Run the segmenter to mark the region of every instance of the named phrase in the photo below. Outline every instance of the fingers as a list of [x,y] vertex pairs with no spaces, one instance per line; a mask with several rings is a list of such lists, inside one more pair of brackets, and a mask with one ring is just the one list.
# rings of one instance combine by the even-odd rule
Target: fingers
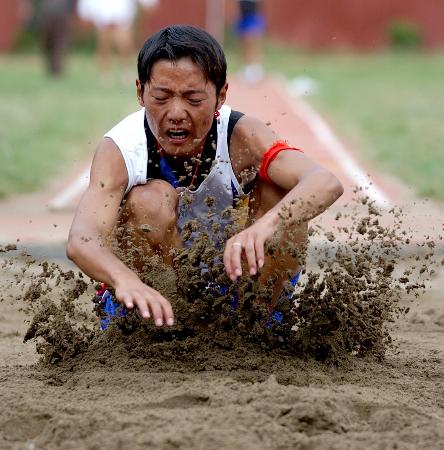
[[149,301],[149,306],[156,326],[160,327],[164,325],[170,326],[174,325],[174,316],[172,308],[170,303],[162,296],[156,291],[153,297]]
[[265,258],[265,243],[263,239],[259,238],[257,238],[254,243],[255,247],[257,264],[259,269],[260,269],[264,266]]
[[227,274],[232,281],[235,281],[242,273],[241,265],[242,243],[231,238],[227,242],[224,253],[224,257],[223,257],[225,269]]
[[135,293],[134,295],[134,299],[137,306],[141,315],[143,319],[149,319],[151,316],[147,303],[142,295]]
[[149,292],[140,292],[136,291],[130,292],[119,292],[119,301],[125,305],[128,309],[132,309],[136,305],[143,319],[149,319],[151,316],[156,326],[160,327],[164,325],[172,326],[174,323],[174,314],[170,303],[154,289],[145,286]]
[[245,252],[249,273],[252,276],[256,275],[258,270],[263,267],[265,258],[264,243],[264,239],[258,236],[254,233],[242,234],[242,233],[232,237],[228,240],[225,249],[223,259],[226,272],[232,281],[234,281],[242,275],[242,266],[241,262],[242,258],[242,252]]
[[150,303],[150,307],[153,317],[154,322],[157,327],[159,327],[163,326],[163,318],[162,309],[158,301],[151,301]]
[[231,244],[230,254],[231,274],[231,278],[233,282],[235,280],[242,275],[241,259],[243,248],[241,242],[236,241]]
[[124,304],[127,309],[133,309],[134,305],[132,298],[129,294],[130,293],[123,293],[120,297],[120,299],[119,300]]
[[152,292],[153,296],[149,299],[149,303],[151,310],[156,326],[161,326],[165,324],[171,327],[174,323],[174,316],[173,311],[171,305],[166,298],[156,291],[154,289],[150,288]]
[[231,264],[231,248],[232,244],[231,244],[230,240],[228,240],[224,251],[223,260],[225,269],[228,276],[233,282],[235,279],[234,273]]
[[172,308],[170,303],[169,303],[165,298],[163,303],[162,301],[162,305],[163,313],[166,325],[171,326],[174,324],[174,316]]
[[249,236],[249,237],[245,246],[245,252],[249,269],[249,274],[252,276],[256,275],[257,272],[256,257],[255,241],[253,237],[254,236]]

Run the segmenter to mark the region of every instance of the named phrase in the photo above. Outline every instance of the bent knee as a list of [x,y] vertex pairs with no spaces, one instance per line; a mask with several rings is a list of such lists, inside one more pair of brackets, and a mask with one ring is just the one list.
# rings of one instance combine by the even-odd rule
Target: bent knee
[[151,223],[158,225],[169,225],[177,220],[178,194],[174,188],[168,182],[161,180],[150,180],[147,184],[137,186],[131,189],[126,198],[126,202],[124,208],[124,215],[136,224]]

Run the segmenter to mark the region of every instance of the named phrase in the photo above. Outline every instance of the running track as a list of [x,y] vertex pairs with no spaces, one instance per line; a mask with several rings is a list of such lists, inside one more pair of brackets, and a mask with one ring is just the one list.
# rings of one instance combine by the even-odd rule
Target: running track
[[[353,195],[353,187],[357,185],[364,187],[366,194],[380,206],[387,207],[394,201],[398,200],[400,193],[395,184],[373,174],[369,177],[368,172],[357,159],[357,153],[346,147],[326,121],[303,99],[292,96],[283,81],[277,78],[269,78],[254,86],[244,84],[234,77],[230,82],[227,104],[236,109],[259,118],[270,125],[279,135],[293,145],[303,149],[305,153],[336,174],[345,186],[345,193],[327,216],[331,215],[345,203],[349,202]],[[15,197],[0,203],[0,244],[13,243],[18,239],[21,244],[33,246],[58,245],[63,244],[66,240],[75,207],[88,182],[88,167],[91,161],[86,161],[52,186],[47,192]]]

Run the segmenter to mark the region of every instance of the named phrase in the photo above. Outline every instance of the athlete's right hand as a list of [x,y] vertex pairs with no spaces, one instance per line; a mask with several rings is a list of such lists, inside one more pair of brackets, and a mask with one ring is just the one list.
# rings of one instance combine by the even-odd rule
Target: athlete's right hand
[[135,275],[118,281],[115,286],[115,295],[117,300],[131,310],[136,306],[140,312],[142,318],[148,320],[151,316],[156,326],[160,327],[164,325],[172,326],[174,323],[174,315],[171,305],[168,300],[157,291],[145,284]]

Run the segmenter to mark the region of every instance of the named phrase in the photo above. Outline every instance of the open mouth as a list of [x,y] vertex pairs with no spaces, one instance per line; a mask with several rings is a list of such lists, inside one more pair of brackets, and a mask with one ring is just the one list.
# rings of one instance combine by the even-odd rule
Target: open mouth
[[190,132],[186,130],[182,129],[169,129],[166,133],[169,138],[175,140],[182,140],[187,138],[190,134]]

